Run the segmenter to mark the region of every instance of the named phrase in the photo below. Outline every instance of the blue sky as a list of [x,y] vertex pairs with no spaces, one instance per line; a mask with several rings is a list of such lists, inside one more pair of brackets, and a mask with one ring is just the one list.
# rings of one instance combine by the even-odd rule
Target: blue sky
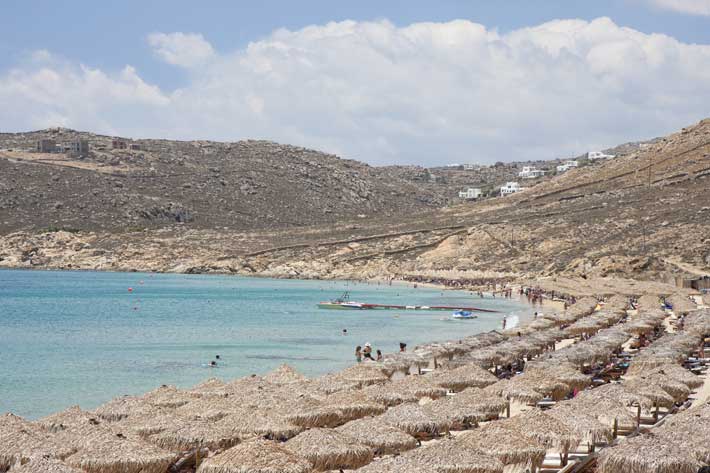
[[375,163],[441,164],[446,162],[503,160],[565,156],[630,140],[671,132],[705,116],[710,95],[710,0],[635,0],[377,1],[337,2],[321,0],[287,1],[124,1],[120,2],[7,0],[3,3],[5,20],[0,35],[0,132],[59,125],[112,134],[229,140],[263,138],[308,146]]

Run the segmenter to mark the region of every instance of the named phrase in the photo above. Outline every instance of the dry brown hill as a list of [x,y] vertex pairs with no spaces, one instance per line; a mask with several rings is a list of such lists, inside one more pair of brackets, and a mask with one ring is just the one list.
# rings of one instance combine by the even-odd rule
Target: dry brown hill
[[204,272],[211,271],[298,277],[393,277],[465,279],[483,281],[564,274],[579,277],[619,275],[660,279],[681,273],[706,273],[710,271],[710,120],[706,120],[629,155],[557,176],[517,195],[439,209],[416,212],[406,209],[388,214],[373,212],[370,218],[304,226],[242,231],[174,226],[157,230],[125,232],[55,233],[16,233],[0,238],[0,266],[71,267],[126,270],[135,269]]

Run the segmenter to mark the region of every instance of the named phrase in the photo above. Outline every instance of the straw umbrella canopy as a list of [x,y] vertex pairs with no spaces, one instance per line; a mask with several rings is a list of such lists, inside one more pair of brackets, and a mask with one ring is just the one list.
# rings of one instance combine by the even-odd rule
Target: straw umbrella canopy
[[560,402],[547,411],[548,414],[569,427],[582,441],[590,445],[593,445],[606,442],[611,442],[613,438],[613,433],[611,427],[603,424],[592,414],[578,409],[574,404],[567,402]]
[[485,420],[490,415],[483,413],[476,405],[472,406],[462,402],[455,402],[453,398],[446,397],[425,404],[421,406],[423,411],[434,418],[450,424],[452,430],[466,430],[475,427],[479,421]]
[[58,459],[63,459],[76,452],[76,448],[64,444],[53,435],[48,433],[38,426],[20,417],[10,414],[0,416],[0,453],[0,471],[5,471],[17,462],[24,463],[32,457],[39,456],[45,456]]
[[585,391],[579,395],[582,396],[595,396],[601,398],[605,398],[614,400],[628,406],[639,406],[646,410],[651,409],[654,405],[654,401],[641,393],[626,389],[625,384],[614,383],[610,383],[596,388],[590,391]]
[[333,405],[327,405],[320,401],[312,398],[305,397],[283,407],[282,410],[287,421],[296,425],[306,428],[335,426],[345,423],[349,418],[341,409]]
[[155,411],[155,407],[142,397],[132,396],[121,396],[110,401],[100,406],[93,411],[93,414],[106,421],[119,421],[130,416],[135,416],[140,417],[149,415]]
[[351,438],[361,444],[371,447],[374,451],[374,455],[381,455],[394,454],[415,448],[418,444],[417,440],[411,435],[387,423],[376,417],[365,418],[354,420],[336,428],[337,431]]
[[85,473],[80,470],[65,464],[55,459],[45,458],[41,457],[34,457],[25,462],[12,467],[12,473]]
[[627,380],[623,383],[624,390],[634,394],[642,396],[651,400],[655,406],[664,407],[672,407],[675,403],[675,399],[662,388],[657,385],[647,383],[639,378]]
[[357,381],[352,381],[343,379],[340,373],[333,373],[310,379],[305,382],[292,385],[293,390],[299,390],[310,395],[325,394],[331,394],[336,392],[356,389],[361,387],[361,383]]
[[306,458],[317,471],[322,471],[342,469],[355,469],[370,463],[373,458],[373,449],[362,444],[343,434],[332,429],[315,428],[306,431],[289,440],[284,444],[285,448],[302,457]]
[[343,414],[343,420],[348,421],[371,415],[378,415],[382,413],[386,410],[386,406],[382,403],[375,402],[359,389],[352,391],[343,391],[331,394],[323,398],[322,401],[326,406],[333,406],[338,408]]
[[282,364],[282,365],[263,376],[263,380],[267,382],[281,385],[301,382],[309,380],[306,376],[300,373],[288,364]]
[[426,397],[436,399],[447,395],[447,389],[436,385],[432,383],[429,376],[412,375],[383,385],[374,385],[363,388],[362,393],[369,399],[376,402],[391,407],[406,402],[416,402],[421,399]]
[[454,440],[463,448],[474,450],[496,458],[506,466],[518,464],[533,470],[542,465],[546,455],[547,448],[540,442],[532,438],[522,435],[518,431],[502,425],[499,421],[482,426],[478,429],[463,433]]
[[486,417],[490,417],[499,414],[507,408],[509,402],[501,397],[479,388],[468,388],[452,397],[451,401],[453,405],[463,405],[471,409],[475,409]]
[[191,399],[192,395],[186,391],[180,390],[174,386],[168,385],[164,385],[141,396],[144,400],[155,407],[176,408],[188,403]]
[[389,377],[383,371],[379,363],[373,362],[363,362],[351,366],[337,373],[335,375],[346,382],[355,383],[360,387],[375,384],[383,384],[389,381]]
[[452,426],[451,419],[445,419],[437,415],[417,404],[407,403],[389,409],[379,417],[382,421],[416,437],[429,436],[436,436],[441,433],[448,432]]
[[698,308],[695,303],[691,302],[687,296],[680,294],[674,294],[669,297],[665,300],[670,303],[673,311],[676,316],[680,316]]
[[629,438],[615,446],[604,449],[600,452],[598,463],[598,473],[697,473],[702,464],[695,459],[691,451],[679,443],[649,433],[635,437]]
[[661,305],[661,302],[657,294],[645,294],[638,298],[637,303],[638,307],[645,310],[652,309],[659,309]]
[[145,440],[166,450],[177,452],[202,448],[213,450],[229,448],[237,444],[240,440],[240,436],[233,426],[226,423],[212,422],[201,420],[191,420],[167,428],[156,434],[148,436]]
[[690,390],[687,385],[679,381],[677,381],[661,373],[655,373],[650,375],[633,377],[627,380],[659,387],[672,396],[675,402],[684,402],[690,395]]
[[74,407],[42,419],[37,423],[43,427],[54,432],[56,440],[77,451],[65,459],[65,463],[90,473],[120,472],[131,473],[163,473],[175,460],[177,456],[146,443],[137,441],[117,435],[88,413]]
[[492,384],[498,381],[497,377],[488,371],[474,364],[470,364],[449,370],[436,371],[425,376],[430,377],[432,383],[445,388],[455,391],[460,391],[469,387],[484,387]]
[[441,473],[503,473],[503,465],[497,458],[472,450],[461,448],[459,444],[453,440],[442,440],[441,442],[407,452],[404,456],[410,459],[421,463],[437,465],[437,470]]
[[505,397],[504,392],[511,382],[510,379],[503,379],[482,389],[483,392],[496,396],[501,397]]
[[357,473],[440,473],[438,465],[430,463],[424,464],[420,461],[400,455],[401,456],[387,457],[380,459],[376,458],[373,462],[357,470]]
[[502,427],[516,431],[521,435],[529,437],[537,440],[547,447],[558,450],[561,452],[566,452],[580,444],[583,439],[567,425],[556,418],[538,409],[534,409],[510,418],[497,421]]
[[284,441],[293,437],[303,431],[304,428],[288,420],[287,416],[283,415],[276,410],[259,409],[255,410],[247,409],[241,409],[240,411],[234,412],[214,424],[219,428],[225,426],[232,428],[239,438],[243,440],[257,437],[272,440]]
[[595,417],[602,423],[611,428],[612,428],[616,422],[617,427],[633,429],[637,427],[637,417],[632,413],[624,402],[597,393],[598,389],[589,389],[581,392],[573,399],[568,402],[578,410],[586,413]]
[[582,389],[590,385],[592,381],[591,377],[580,372],[572,363],[556,362],[554,364],[547,362],[530,362],[525,367],[525,373],[533,375],[537,377],[553,379],[565,384],[571,389]]
[[538,373],[522,373],[524,374],[513,377],[508,385],[502,391],[503,397],[520,402],[535,403],[548,396],[555,400],[563,399],[571,390],[570,386],[553,378],[543,376]]
[[313,470],[310,462],[277,443],[272,441],[262,440],[253,440],[233,447],[215,456],[208,458],[200,464],[197,473],[309,473]]

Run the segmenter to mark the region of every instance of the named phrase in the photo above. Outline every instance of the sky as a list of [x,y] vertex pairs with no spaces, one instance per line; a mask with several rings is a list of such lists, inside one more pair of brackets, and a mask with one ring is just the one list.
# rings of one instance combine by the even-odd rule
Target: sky
[[629,141],[667,134],[710,116],[710,0],[508,0],[501,2],[466,0],[410,0],[339,2],[316,0],[209,1],[155,0],[111,2],[86,1],[4,0],[2,9],[6,20],[0,33],[0,132],[16,132],[60,126],[106,134],[142,138],[237,140],[264,139],[309,147],[377,165],[394,164],[439,165],[569,157]]

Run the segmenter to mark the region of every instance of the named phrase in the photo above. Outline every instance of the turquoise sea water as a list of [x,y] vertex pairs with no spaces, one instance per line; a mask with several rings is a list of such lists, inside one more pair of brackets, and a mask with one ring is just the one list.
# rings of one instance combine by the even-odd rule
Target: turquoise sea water
[[[528,316],[534,309],[520,301],[477,297],[465,292],[347,282],[281,280],[220,276],[126,273],[0,270],[0,413],[7,411],[34,419],[76,404],[88,410],[120,394],[138,394],[167,383],[186,388],[212,376],[229,379],[253,373],[261,374],[285,362],[310,375],[322,374],[354,363],[354,347],[368,342],[385,353],[397,351],[400,340],[411,346],[424,342],[452,339],[500,327],[503,313],[508,314],[510,321]],[[336,297],[348,289],[353,300],[381,303],[428,305],[468,305],[501,310],[502,314],[482,314],[476,321],[454,321],[447,312],[371,311],[337,311],[318,309],[316,303]],[[206,366],[218,353],[222,360],[216,369]]]

